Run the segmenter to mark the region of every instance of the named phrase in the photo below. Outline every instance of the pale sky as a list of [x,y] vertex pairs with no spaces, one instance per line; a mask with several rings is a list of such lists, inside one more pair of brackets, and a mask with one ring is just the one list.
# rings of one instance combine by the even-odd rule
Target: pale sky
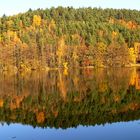
[[20,12],[24,12],[28,10],[29,8],[33,9],[42,8],[49,8],[53,6],[53,7],[62,6],[66,7],[68,6],[72,6],[76,8],[81,7],[94,7],[111,8],[117,8],[122,9],[120,8],[132,9],[136,9],[140,10],[140,0],[0,0],[0,16],[4,15],[2,14],[11,15],[16,14]]

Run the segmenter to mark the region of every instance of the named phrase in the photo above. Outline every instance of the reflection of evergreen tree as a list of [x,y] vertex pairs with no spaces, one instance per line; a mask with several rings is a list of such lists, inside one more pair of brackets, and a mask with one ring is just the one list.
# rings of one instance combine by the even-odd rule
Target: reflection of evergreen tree
[[[0,121],[10,123],[19,123],[32,125],[34,127],[40,126],[41,127],[51,127],[60,128],[76,127],[81,124],[82,125],[92,125],[109,123],[121,121],[126,121],[138,119],[140,118],[140,91],[136,89],[135,85],[129,85],[131,70],[126,70],[122,69],[105,71],[107,70],[91,70],[91,71],[83,69],[79,71],[70,72],[69,76],[61,75],[61,78],[67,87],[66,99],[64,100],[60,92],[60,82],[58,74],[58,71],[54,71],[47,73],[36,73],[31,76],[23,77],[19,75],[19,78],[13,83],[14,76],[10,78],[6,77],[4,79],[0,79],[0,83],[5,83],[8,89],[1,90],[2,87],[0,87]],[[19,85],[20,88],[15,88],[14,84]],[[20,84],[15,84],[20,81],[25,81]],[[18,95],[16,90],[20,91],[18,89],[22,89]],[[11,93],[14,91],[15,94]],[[32,85],[29,83],[34,83]],[[50,80],[53,79],[53,81]]]

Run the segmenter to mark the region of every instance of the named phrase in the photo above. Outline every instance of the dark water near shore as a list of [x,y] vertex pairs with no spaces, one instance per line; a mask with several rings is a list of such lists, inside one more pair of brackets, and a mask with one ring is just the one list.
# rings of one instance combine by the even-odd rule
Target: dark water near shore
[[92,140],[133,140],[139,140],[140,136],[139,132],[140,126],[140,68],[116,68],[114,69],[91,69],[61,70],[45,72],[20,73],[16,74],[0,73],[0,123],[1,121],[0,130],[0,139],[5,140],[15,139],[16,140],[57,140],[69,140],[74,139],[83,140],[87,139]]

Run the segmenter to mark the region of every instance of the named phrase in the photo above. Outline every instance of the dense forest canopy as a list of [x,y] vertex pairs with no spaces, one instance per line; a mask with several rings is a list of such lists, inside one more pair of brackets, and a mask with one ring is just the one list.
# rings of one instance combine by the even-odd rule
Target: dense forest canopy
[[52,8],[44,10],[40,9],[33,11],[31,9],[25,13],[12,16],[8,16],[3,15],[0,19],[0,68],[4,70],[8,70],[12,68],[20,70],[45,69],[49,67],[53,68],[60,67],[66,67],[101,66],[117,66],[115,65],[123,66],[131,64],[135,64],[137,60],[138,49],[137,49],[140,45],[140,11],[134,10],[129,10],[123,9],[119,10],[115,9],[87,8],[83,8],[75,9],[71,7],[63,8],[62,6],[57,8]]

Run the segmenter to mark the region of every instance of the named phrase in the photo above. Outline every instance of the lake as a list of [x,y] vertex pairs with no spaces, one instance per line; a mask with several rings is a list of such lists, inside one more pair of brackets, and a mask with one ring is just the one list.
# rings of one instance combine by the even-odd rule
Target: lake
[[24,73],[10,74],[6,72],[1,72],[0,75],[0,139],[5,140],[47,140],[45,139],[52,140],[106,140],[140,140],[140,136],[139,132],[140,126],[140,68],[114,68],[110,69],[106,68],[94,69],[78,69],[68,70],[66,69],[54,70],[46,72],[38,72],[34,71],[31,73]]

